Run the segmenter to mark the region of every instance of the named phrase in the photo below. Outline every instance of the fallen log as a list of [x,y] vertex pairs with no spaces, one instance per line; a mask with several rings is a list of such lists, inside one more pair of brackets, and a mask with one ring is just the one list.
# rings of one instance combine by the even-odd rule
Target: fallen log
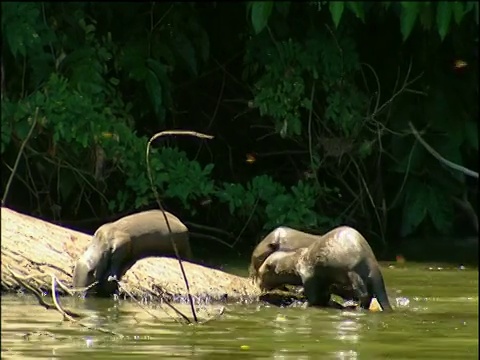
[[[1,291],[14,291],[19,289],[19,284],[10,273],[9,269],[22,276],[28,277],[25,281],[28,285],[46,292],[50,290],[51,273],[67,286],[71,286],[74,263],[90,242],[91,236],[77,231],[66,228],[2,207],[1,212]],[[135,296],[152,300],[159,299],[160,294],[164,298],[180,301],[186,299],[186,289],[177,259],[161,257],[150,257],[139,261],[123,276],[119,296],[125,296],[128,292]],[[212,268],[184,261],[184,266],[189,282],[191,294],[196,298],[214,301],[253,301],[258,299],[259,291],[247,278],[231,274]]]

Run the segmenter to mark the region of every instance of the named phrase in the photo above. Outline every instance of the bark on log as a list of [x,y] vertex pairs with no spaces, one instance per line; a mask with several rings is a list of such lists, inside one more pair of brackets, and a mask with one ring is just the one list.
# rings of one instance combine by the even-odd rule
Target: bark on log
[[[7,266],[19,274],[25,276],[34,276],[25,281],[29,285],[47,291],[50,287],[51,277],[46,275],[53,274],[67,286],[71,286],[71,279],[75,262],[90,242],[91,236],[80,232],[58,226],[36,218],[19,213],[7,208],[1,207],[1,283],[2,291],[19,289],[19,283],[10,275]],[[158,294],[164,292],[168,297],[178,300],[185,299],[186,294],[185,285],[182,277],[177,259],[158,257],[139,260],[123,277],[121,283],[124,288],[135,296],[158,299]],[[191,294],[199,299],[220,300],[253,300],[258,299],[259,291],[247,278],[242,277],[185,261],[184,266],[189,282]]]

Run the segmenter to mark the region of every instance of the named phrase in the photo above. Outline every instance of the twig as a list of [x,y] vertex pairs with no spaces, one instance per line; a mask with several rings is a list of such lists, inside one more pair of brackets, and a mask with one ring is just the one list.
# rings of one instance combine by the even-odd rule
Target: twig
[[125,337],[121,334],[101,327],[91,327],[82,323],[81,323],[73,318],[67,311],[62,308],[56,296],[56,277],[52,275],[52,281],[51,285],[52,297],[56,309],[62,314],[64,318],[72,322],[77,324],[90,330],[93,330],[112,335],[118,336],[122,338]]
[[[413,79],[407,82],[407,77],[406,78],[404,83],[401,89],[392,95],[392,97],[378,108],[376,112],[375,112],[370,116],[373,118],[375,117],[388,105],[399,95],[404,91],[407,87],[415,82],[423,76],[423,72],[417,76]],[[409,67],[409,71],[407,76],[408,76],[410,71]]]
[[253,205],[253,208],[248,218],[240,232],[237,237],[235,241],[233,242],[232,247],[233,248],[239,240],[253,217],[253,213],[254,214],[258,204],[260,197],[258,195]]
[[80,170],[76,168],[68,162],[63,159],[61,163],[57,163],[52,159],[37,151],[29,146],[27,146],[28,150],[34,154],[42,157],[46,161],[54,165],[54,166],[58,166],[73,171],[76,175],[80,176],[85,183],[104,200],[105,203],[108,203],[108,200],[105,195],[90,182],[84,175],[90,175],[84,171]]
[[234,245],[228,243],[216,237],[211,235],[198,233],[194,232],[189,232],[192,237],[207,239],[212,240],[232,249],[233,249]]
[[313,102],[315,91],[315,81],[312,87],[310,99],[310,104],[311,108],[309,112],[308,123],[308,142],[310,162],[311,169],[314,175],[316,183],[319,188],[321,187],[317,174],[317,170],[314,165],[313,151],[312,138],[312,124],[313,106]]
[[416,144],[417,143],[414,143],[411,150],[408,158],[407,167],[402,183],[399,190],[387,210],[387,211],[391,210],[399,199],[401,195],[410,171],[411,161]]
[[35,111],[35,113],[32,125],[30,128],[29,132],[24,140],[21,145],[14,165],[12,173],[11,173],[5,188],[4,194],[2,200],[2,206],[5,206],[6,201],[12,181],[17,169],[19,162],[21,155],[22,157],[23,151],[25,146],[32,134],[37,122],[39,110],[38,106]]
[[[157,316],[152,313],[141,304],[141,302],[135,298],[131,292],[130,292],[124,287],[121,284],[117,279],[116,282],[119,288],[120,289],[124,292],[141,308],[147,313],[157,320],[160,320]],[[177,309],[167,302],[165,300],[165,304],[166,304],[172,309],[182,318],[188,323],[192,323],[191,322],[186,315],[185,315]],[[162,308],[166,314],[179,323],[179,319],[173,317],[169,314]],[[160,298],[164,299],[163,298],[163,297],[160,293]]]
[[[38,194],[35,193],[37,192],[33,190],[25,179],[24,179],[16,173],[15,172],[15,177],[22,183],[24,184],[26,188],[30,191],[30,195],[32,195],[36,197],[38,201]],[[13,172],[13,168],[4,161],[3,162],[4,164],[8,169],[12,174]]]
[[479,230],[479,226],[478,217],[475,211],[475,210],[471,204],[468,200],[467,194],[465,191],[461,199],[456,197],[452,195],[450,197],[457,206],[461,209],[466,212],[467,216],[470,218],[472,225],[474,228],[476,234],[478,234]]
[[220,316],[224,314],[225,310],[225,307],[222,306],[218,313],[205,320],[200,322],[200,324],[204,325],[205,324],[220,317]]
[[31,331],[26,333],[21,337],[25,340],[30,340],[30,337],[34,336],[32,335],[41,336],[47,336],[57,340],[61,340],[70,339],[71,337],[64,336],[60,335],[56,335],[50,332],[46,331]]
[[367,195],[374,210],[374,212],[378,222],[381,234],[381,239],[384,246],[386,246],[386,243],[384,235],[384,230],[382,224],[383,224],[380,218],[380,215],[378,214],[377,207],[369,190],[365,180],[358,166],[355,161],[352,161],[357,170],[358,174],[363,185],[366,191]]
[[[379,107],[379,104],[381,96],[381,88],[379,79],[377,74],[371,65],[370,65],[366,63],[361,63],[361,65],[366,66],[372,73],[375,79],[377,87],[377,90],[376,103],[374,112],[374,114]],[[366,83],[367,87],[369,86]],[[398,77],[397,80],[398,82]]]
[[420,143],[425,147],[427,151],[439,161],[445,165],[450,168],[461,172],[464,174],[478,179],[479,175],[478,173],[460,165],[454,163],[444,158],[427,143],[421,136],[411,122],[409,122],[409,126],[413,134]]
[[[162,22],[168,14],[172,9],[174,5],[175,4],[171,4],[167,10],[164,13],[154,26],[151,28],[151,32],[152,34],[155,30]],[[153,3],[152,8],[152,15],[153,13],[153,5],[156,3]],[[153,21],[153,18],[152,19]]]
[[[23,280],[29,279],[27,278],[32,278],[35,276],[24,277],[18,274],[17,274],[7,265],[6,267],[7,269],[15,280],[23,287],[32,293],[36,298],[41,306],[48,310],[53,309],[55,309],[55,306],[50,304],[46,303],[39,291],[35,289]],[[65,311],[69,316],[79,318],[83,316],[74,312],[67,310]],[[48,275],[51,276],[53,279],[53,275]]]
[[234,235],[224,230],[213,227],[207,226],[185,221],[184,224],[190,227],[213,232],[217,232],[217,233],[233,239],[235,238]]
[[[209,132],[212,125],[216,118],[220,104],[221,100],[223,96],[225,85],[226,75],[224,71],[223,75],[222,82],[219,94],[213,114],[210,119],[208,124],[206,128],[207,132],[208,130]],[[196,160],[199,155],[204,143],[202,142],[200,145],[194,158],[195,158]]]
[[179,263],[180,269],[182,273],[184,279],[187,292],[192,312],[193,317],[195,322],[198,323],[198,320],[196,315],[192,297],[190,291],[188,280],[185,273],[181,259],[179,255],[177,247],[175,243],[172,238],[172,231],[163,207],[159,199],[159,195],[156,188],[154,184],[149,161],[149,155],[151,144],[153,141],[162,136],[169,135],[185,135],[192,136],[205,139],[212,139],[214,136],[207,135],[200,133],[191,131],[177,130],[170,131],[164,131],[156,134],[152,136],[149,140],[147,144],[146,155],[147,171],[152,189],[158,205],[162,212],[169,232],[169,238]]

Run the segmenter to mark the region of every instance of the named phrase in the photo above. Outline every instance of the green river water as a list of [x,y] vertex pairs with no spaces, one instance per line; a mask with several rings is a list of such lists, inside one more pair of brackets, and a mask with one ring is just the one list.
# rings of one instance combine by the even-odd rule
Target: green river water
[[[83,323],[107,328],[125,335],[120,338],[86,329],[62,319],[60,313],[40,307],[33,297],[25,295],[3,295],[1,301],[1,341],[2,359],[148,359],[155,358],[170,359],[400,359],[478,359],[478,270],[474,268],[426,263],[409,263],[400,267],[392,267],[382,263],[388,294],[395,311],[391,313],[381,313],[296,307],[284,308],[263,305],[227,304],[223,315],[203,325],[180,325],[167,316],[156,306],[149,306],[150,311],[159,318],[154,318],[132,301],[60,299],[64,307],[90,315]],[[209,312],[217,311],[219,306],[215,305]],[[27,339],[23,338],[26,333],[34,333]],[[228,271],[239,273],[235,268]]]

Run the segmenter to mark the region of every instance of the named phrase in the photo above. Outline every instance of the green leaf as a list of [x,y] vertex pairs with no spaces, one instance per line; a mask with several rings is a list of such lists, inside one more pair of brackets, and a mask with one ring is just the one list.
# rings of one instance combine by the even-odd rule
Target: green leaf
[[203,62],[207,62],[208,59],[210,54],[210,44],[208,35],[206,31],[202,28],[200,28],[198,34],[198,41],[199,51]]
[[288,16],[291,3],[290,1],[277,1],[276,3],[275,1],[275,6],[278,12],[279,12],[285,17],[287,17]]
[[214,164],[210,163],[212,164],[207,164],[204,169],[203,171],[203,175],[208,176],[212,171],[214,167]]
[[470,146],[476,151],[478,151],[478,123],[476,122],[470,121],[466,121],[464,131],[465,129],[465,135],[466,143]]
[[451,6],[453,11],[454,19],[457,25],[459,25],[461,22],[465,13],[465,11],[463,3],[455,1],[456,2],[453,2]]
[[191,74],[196,77],[198,73],[194,47],[193,47],[191,42],[183,33],[178,33],[175,38],[175,42],[176,46],[175,49],[187,66],[188,70],[190,70]]
[[433,9],[431,5],[429,4],[423,4],[422,9],[420,15],[420,21],[424,29],[430,30],[432,26],[433,18]]
[[439,2],[438,1],[437,10],[437,17],[436,17],[438,29],[439,34],[442,42],[446,35],[447,35],[452,15],[452,10],[451,3],[443,1]]
[[337,1],[333,1],[329,3],[329,8],[332,18],[336,28],[339,24],[343,13],[344,7],[344,2]]
[[145,81],[146,88],[152,102],[154,110],[157,115],[161,114],[162,106],[162,89],[159,81],[157,76],[152,70],[148,69],[148,74]]
[[447,197],[440,189],[429,186],[426,190],[427,197],[428,203],[428,212],[429,216],[433,223],[435,227],[440,233],[445,234],[451,229],[452,225],[453,212],[451,203]]
[[403,37],[404,42],[409,36],[415,24],[415,22],[419,13],[419,2],[401,2],[402,7],[400,21],[401,28],[401,32]]
[[346,2],[347,6],[356,16],[358,18],[363,22],[365,22],[365,19],[364,6],[363,2],[356,2],[348,1],[350,2]]
[[466,2],[465,8],[465,12],[468,12],[474,9],[474,8],[477,4],[477,2],[472,2],[468,1],[470,2]]
[[251,14],[251,19],[254,30],[257,35],[266,27],[269,18],[271,14],[274,2],[272,1],[259,1],[252,3]]
[[414,179],[408,182],[405,191],[406,195],[403,207],[401,234],[404,237],[410,234],[420,225],[427,215],[428,197],[425,186],[425,185]]

